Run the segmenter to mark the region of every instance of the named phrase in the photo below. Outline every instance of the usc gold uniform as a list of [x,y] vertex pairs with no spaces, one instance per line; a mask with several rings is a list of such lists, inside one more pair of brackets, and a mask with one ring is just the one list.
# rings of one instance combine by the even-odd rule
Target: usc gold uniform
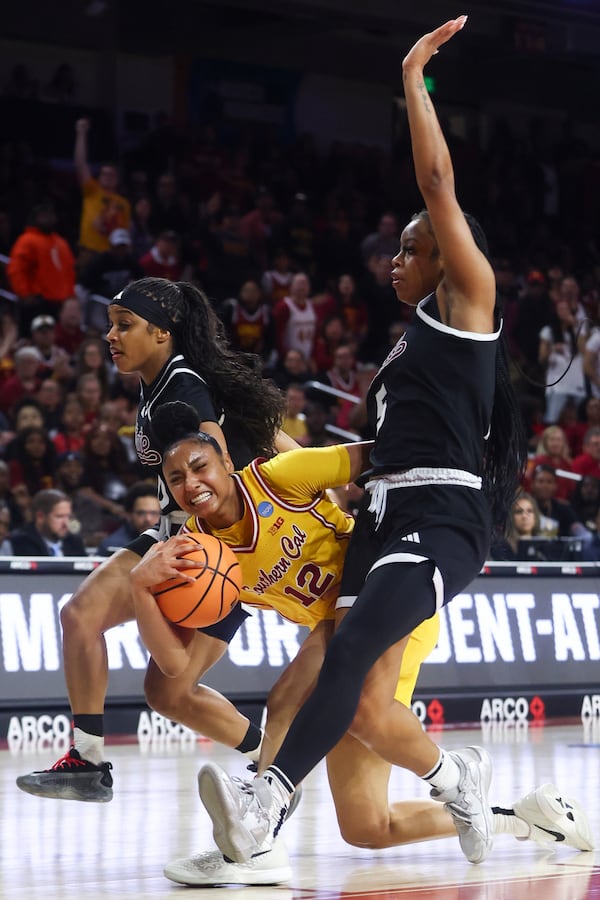
[[[313,629],[321,620],[334,618],[346,551],[355,521],[326,496],[324,488],[345,485],[350,479],[350,458],[342,445],[323,448],[309,448],[289,451],[269,460],[255,460],[242,470],[232,475],[244,502],[243,518],[230,527],[211,531],[235,552],[242,570],[241,602],[250,606],[275,610],[288,620]],[[437,616],[421,624],[412,636],[405,652],[396,698],[409,706],[420,665],[436,644],[439,626]],[[199,518],[191,516],[185,523],[181,532],[201,532],[209,530]]]

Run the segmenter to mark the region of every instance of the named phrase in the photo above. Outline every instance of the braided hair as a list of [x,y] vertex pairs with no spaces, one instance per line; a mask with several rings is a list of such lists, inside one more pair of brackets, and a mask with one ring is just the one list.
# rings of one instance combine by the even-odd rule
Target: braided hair
[[170,401],[159,406],[154,415],[152,423],[154,432],[163,447],[163,458],[167,451],[184,440],[192,440],[202,444],[208,444],[222,457],[224,452],[215,438],[211,435],[200,430],[200,422],[198,414],[191,405],[183,401]]
[[259,356],[232,350],[227,339],[224,327],[203,291],[190,283],[174,282],[162,278],[148,277],[134,282],[130,287],[160,306],[172,324],[171,330],[175,352],[182,354],[187,364],[203,378],[206,383],[216,410],[224,411],[229,422],[246,440],[257,455],[271,456],[274,451],[274,440],[283,420],[285,402],[282,394],[274,383],[262,377],[262,362]]

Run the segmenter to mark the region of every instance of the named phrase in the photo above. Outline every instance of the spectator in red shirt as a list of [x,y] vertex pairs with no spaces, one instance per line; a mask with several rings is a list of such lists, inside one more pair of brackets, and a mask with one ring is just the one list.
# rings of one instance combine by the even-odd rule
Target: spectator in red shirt
[[600,479],[600,426],[592,426],[586,433],[583,440],[583,452],[573,460],[572,467],[572,471],[583,476],[590,475]]
[[180,281],[182,272],[179,254],[179,240],[177,234],[173,231],[162,231],[150,250],[140,258],[139,264],[146,276],[166,278],[172,281]]

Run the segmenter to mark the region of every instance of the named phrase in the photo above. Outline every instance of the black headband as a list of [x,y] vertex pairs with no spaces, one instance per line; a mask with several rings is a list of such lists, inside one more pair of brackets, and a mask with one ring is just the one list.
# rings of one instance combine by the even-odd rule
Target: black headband
[[129,310],[142,318],[148,322],[155,325],[165,331],[172,332],[175,326],[175,322],[170,317],[163,308],[160,303],[137,291],[133,287],[128,286],[114,297],[110,305],[119,305]]

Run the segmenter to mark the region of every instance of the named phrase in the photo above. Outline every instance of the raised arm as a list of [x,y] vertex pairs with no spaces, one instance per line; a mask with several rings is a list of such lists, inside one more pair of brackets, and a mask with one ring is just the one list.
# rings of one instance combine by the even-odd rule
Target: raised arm
[[484,333],[493,331],[493,311],[495,303],[495,281],[493,271],[485,256],[478,248],[456,197],[452,160],[430,96],[425,85],[423,74],[424,67],[439,48],[465,26],[466,16],[461,16],[424,35],[412,48],[403,61],[403,80],[417,183],[426,205],[443,263],[443,276],[437,291],[438,302],[446,322],[456,328]]
[[77,120],[75,127],[76,133],[74,151],[74,160],[78,181],[82,187],[92,176],[88,161],[88,134],[90,126],[90,121],[85,118]]

